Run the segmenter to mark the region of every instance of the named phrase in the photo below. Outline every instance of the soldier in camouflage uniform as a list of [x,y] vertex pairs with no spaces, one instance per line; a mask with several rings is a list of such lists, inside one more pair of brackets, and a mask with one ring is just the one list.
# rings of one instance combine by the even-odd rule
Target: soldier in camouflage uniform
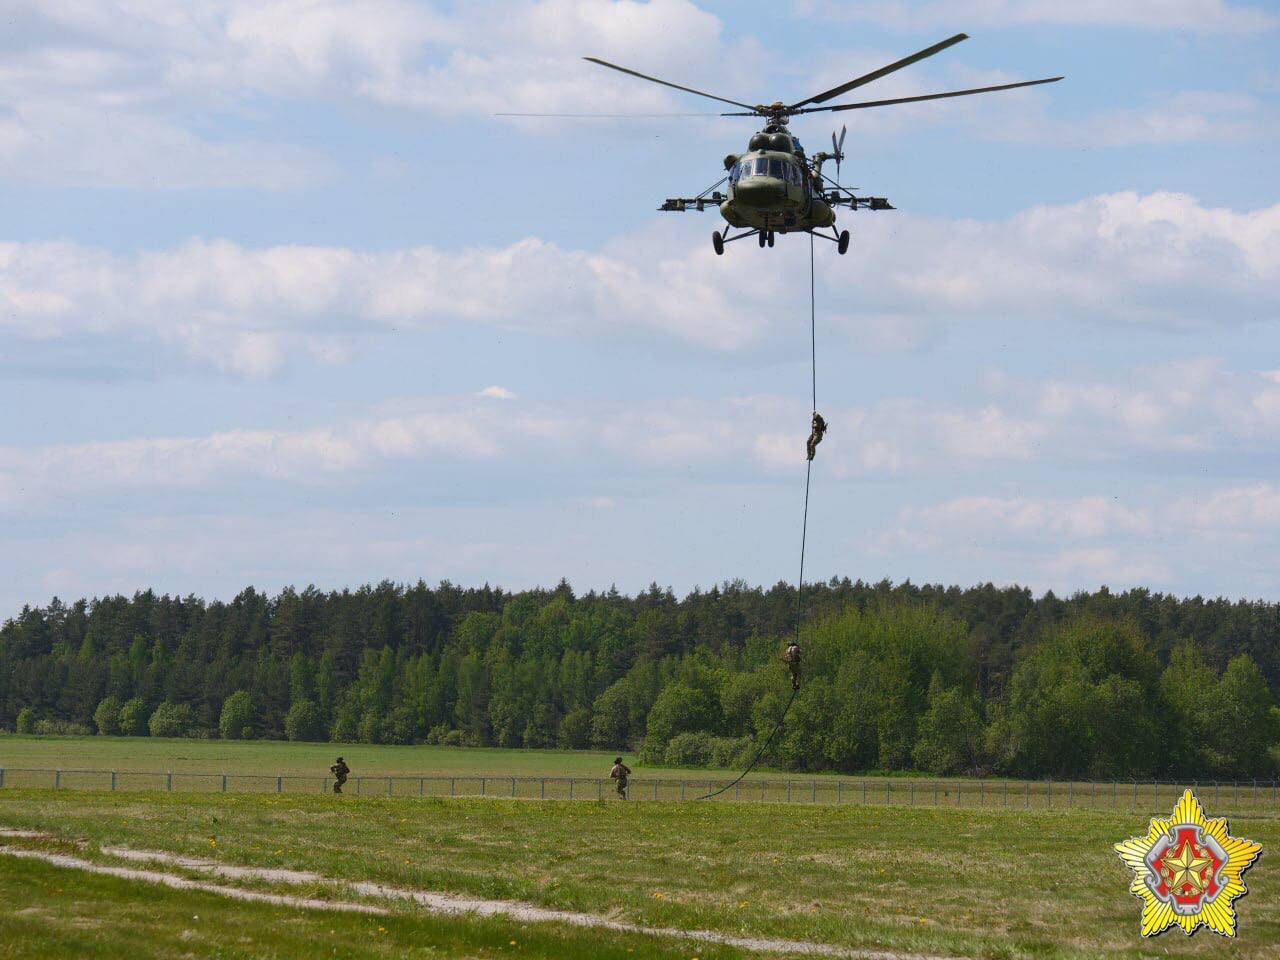
[[791,677],[793,690],[798,690],[800,686],[801,652],[798,644],[794,639],[788,646],[785,651],[783,657],[784,662],[788,665]]
[[812,418],[811,432],[807,441],[806,447],[807,451],[807,459],[810,461],[814,460],[817,446],[822,440],[827,428],[827,423],[820,413],[814,411]]
[[335,779],[333,790],[334,794],[341,794],[343,786],[347,780],[350,774],[350,769],[342,757],[338,757],[335,764],[329,768]]
[[611,770],[610,777],[616,780],[616,788],[619,798],[623,800],[627,799],[626,793],[628,778],[632,771],[623,762],[622,757],[617,757]]

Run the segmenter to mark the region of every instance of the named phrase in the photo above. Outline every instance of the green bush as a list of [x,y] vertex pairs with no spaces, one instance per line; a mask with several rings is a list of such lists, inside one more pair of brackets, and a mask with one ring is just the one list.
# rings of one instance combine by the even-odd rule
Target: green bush
[[88,725],[74,721],[42,719],[35,722],[33,732],[39,735],[84,736],[92,735],[92,731]]
[[99,735],[117,735],[120,731],[119,717],[122,704],[118,697],[111,695],[101,700],[94,712],[94,722]]
[[118,724],[120,734],[127,736],[146,736],[150,730],[148,724],[150,713],[146,701],[138,696],[125,702],[120,708]]
[[240,690],[227,697],[223,704],[219,722],[219,730],[223,739],[251,739],[253,735],[254,710],[251,698],[248,692]]
[[32,734],[35,723],[35,714],[32,708],[28,707],[23,709],[17,714],[16,723],[16,732],[20,734]]
[[184,737],[191,736],[195,727],[195,717],[193,709],[187,704],[177,704],[167,701],[160,704],[152,714],[149,721],[150,734],[155,737]]
[[584,749],[590,745],[592,729],[592,718],[591,711],[584,707],[579,707],[567,713],[560,721],[557,739],[558,744],[561,748],[574,749]]
[[668,741],[663,756],[663,761],[669,765],[705,767],[711,756],[713,736],[703,730],[678,734]]
[[303,699],[296,702],[290,707],[284,722],[286,735],[290,741],[320,741],[324,739],[323,720],[318,706],[310,700]]

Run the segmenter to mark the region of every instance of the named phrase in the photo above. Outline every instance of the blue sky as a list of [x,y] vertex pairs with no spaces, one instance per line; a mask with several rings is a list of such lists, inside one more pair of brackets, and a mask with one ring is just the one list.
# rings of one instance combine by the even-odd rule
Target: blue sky
[[[579,59],[590,54],[749,102],[799,99],[962,30],[972,39],[869,88],[876,98],[1064,74],[1065,82],[1029,90],[850,114],[844,181],[893,200],[898,212],[848,215],[850,254],[817,247],[819,406],[832,425],[816,464],[808,571],[820,576],[1027,584],[1039,591],[1113,586],[1279,600],[1280,263],[1280,5],[1258,0],[737,2],[569,0],[461,4],[374,0],[195,0],[191,3],[20,1],[6,5],[0,73],[0,617],[33,602],[146,588],[227,597],[247,584],[340,586],[389,579],[639,589],[654,580],[682,590],[735,577],[767,583],[795,577],[808,416],[807,243],[789,236],[768,252],[745,243],[711,254],[715,213],[659,214],[660,200],[707,187],[756,127],[746,119],[509,120],[495,112],[698,112],[716,105],[606,72]],[[793,124],[811,151],[828,139],[834,122],[819,115]]]

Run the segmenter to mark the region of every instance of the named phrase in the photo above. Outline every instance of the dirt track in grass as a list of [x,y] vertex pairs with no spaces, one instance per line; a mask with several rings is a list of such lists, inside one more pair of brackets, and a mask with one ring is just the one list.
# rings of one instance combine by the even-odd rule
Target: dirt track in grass
[[[587,913],[547,909],[528,904],[401,888],[372,882],[339,880],[308,871],[248,867],[170,853],[117,846],[102,846],[102,855],[135,863],[149,863],[204,874],[221,879],[283,884],[327,885],[366,898],[405,901],[435,913],[454,915],[504,916],[518,922],[548,922],[712,943],[744,950],[779,955],[841,957],[853,960],[961,960],[941,956],[854,949],[830,944],[736,936],[711,931],[641,926]],[[57,852],[0,845],[0,855],[38,860],[54,866],[248,900],[304,909],[386,914],[388,909],[369,902],[293,896],[198,880],[154,868],[115,866]],[[53,839],[37,832],[0,829],[0,837],[11,839]]]

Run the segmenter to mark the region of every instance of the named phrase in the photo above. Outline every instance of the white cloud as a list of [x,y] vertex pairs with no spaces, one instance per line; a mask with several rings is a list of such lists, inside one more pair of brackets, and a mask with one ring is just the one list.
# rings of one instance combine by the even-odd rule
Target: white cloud
[[[592,253],[529,238],[505,247],[448,252],[427,246],[385,253],[300,245],[252,248],[225,241],[194,240],[173,249],[125,256],[65,243],[0,243],[0,339],[61,339],[90,333],[157,338],[234,372],[269,375],[298,344],[325,362],[338,362],[361,338],[395,329],[420,329],[455,323],[482,324],[549,335],[638,336],[725,352],[763,350],[791,334],[794,306],[807,298],[807,245],[784,237],[765,270],[743,270],[677,224],[664,224]],[[1280,316],[1280,206],[1245,212],[1206,207],[1185,195],[1121,193],[1061,206],[1036,207],[1001,222],[945,221],[899,213],[856,216],[855,254],[819,271],[819,305],[829,325],[871,350],[923,350],[945,334],[953,321],[1015,321],[1027,328],[1102,322],[1170,328],[1212,327]],[[992,419],[976,434],[954,441],[1024,448],[1036,438]],[[1133,398],[1124,415],[1133,422],[1158,415]],[[1074,394],[1061,402],[1086,402]]]
[[507,388],[497,385],[492,385],[481,390],[478,395],[486,398],[504,400],[513,400],[517,398],[516,394]]
[[505,111],[669,110],[676,99],[660,87],[630,81],[581,61],[584,53],[631,61],[641,68],[693,70],[687,80],[739,81],[749,72],[740,59],[722,55],[719,20],[686,0],[519,0],[505,4],[498,17],[490,4],[442,5],[404,0],[197,0],[179,5],[115,0],[89,5],[68,0],[15,0],[5,11],[10,48],[0,71],[0,175],[22,182],[156,188],[237,186],[277,190],[312,184],[332,172],[323,159],[309,151],[274,144],[199,135],[192,128],[230,120],[233,126],[258,116],[264,100],[356,102],[455,116]]
[[1076,0],[1067,3],[1060,0],[800,0],[799,7],[816,16],[875,22],[898,29],[971,27],[975,25],[1006,26],[1043,23],[1070,26],[1110,26],[1152,30],[1173,30],[1209,33],[1243,33],[1274,28],[1280,22],[1280,18],[1257,4],[1233,3],[1228,0]]

